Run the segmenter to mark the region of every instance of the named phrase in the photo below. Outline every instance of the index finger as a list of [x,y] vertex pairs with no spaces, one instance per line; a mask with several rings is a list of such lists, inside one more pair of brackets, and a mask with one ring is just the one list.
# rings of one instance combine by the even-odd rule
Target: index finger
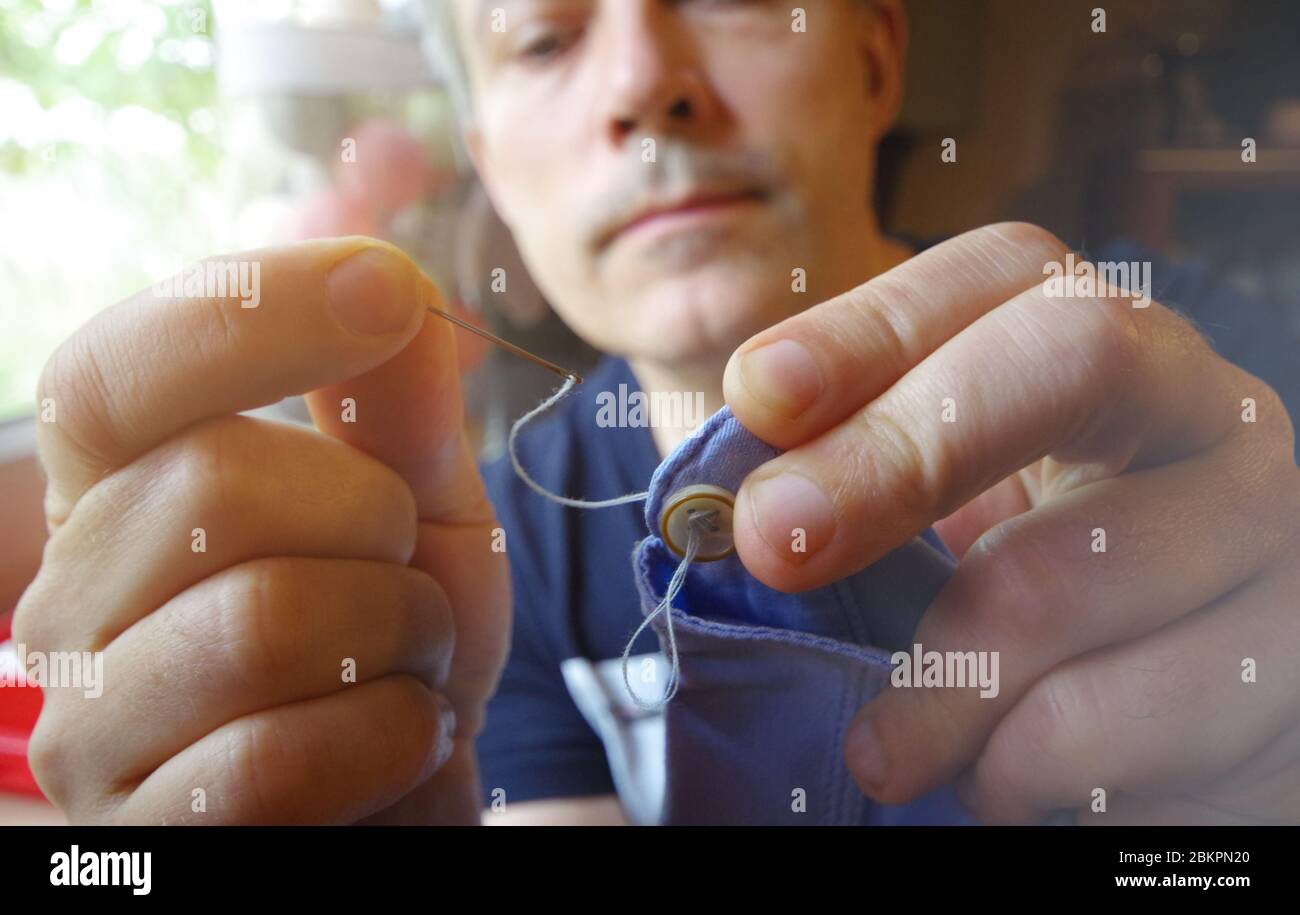
[[51,529],[61,524],[82,494],[103,475],[126,465],[182,429],[202,419],[263,406],[369,370],[395,355],[412,339],[423,321],[433,286],[410,259],[393,246],[373,239],[352,236],[257,250],[202,262],[181,272],[167,288],[148,288],[97,315],[59,348],[46,365],[37,391],[44,421],[37,425],[39,454],[49,479],[45,506]]
[[[1215,355],[1192,327],[1156,303],[1139,312],[1119,297],[1053,298],[1036,287],[980,318],[841,425],[753,470],[738,492],[733,524],[736,548],[747,569],[762,582],[780,590],[795,591],[824,585],[863,569],[1012,474],[1047,456],[1054,458],[1043,481],[1053,495],[1093,480],[1176,460],[1206,449],[1241,425],[1237,407],[1243,392],[1270,404],[1276,395]],[[1282,446],[1270,419],[1266,434]],[[799,531],[799,551],[791,548],[793,531]]]
[[781,449],[793,449],[834,427],[881,394],[947,341],[987,312],[1043,281],[1045,264],[1062,261],[1069,249],[1046,230],[1028,224],[1004,223],[972,230],[935,246],[866,283],[762,331],[740,346],[730,359],[723,378],[726,401],[738,419],[752,434]]

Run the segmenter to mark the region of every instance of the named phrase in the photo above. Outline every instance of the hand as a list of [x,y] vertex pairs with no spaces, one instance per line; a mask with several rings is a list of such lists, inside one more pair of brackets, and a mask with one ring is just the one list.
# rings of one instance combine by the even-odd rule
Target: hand
[[[39,397],[54,407],[54,422],[38,424],[40,456],[49,479],[46,502],[51,537],[39,575],[17,607],[13,636],[31,652],[104,652],[101,697],[73,688],[48,689],[29,753],[41,789],[74,821],[108,823],[296,823],[476,821],[480,805],[472,743],[505,659],[510,605],[504,555],[490,550],[494,517],[462,431],[453,326],[426,314],[438,292],[407,257],[380,242],[351,237],[250,252],[234,259],[260,264],[261,302],[245,309],[238,298],[161,299],[148,290],[103,312],[60,348],[43,372]],[[304,391],[320,433],[235,414]],[[344,421],[345,397],[355,402],[355,422]]]
[[[891,688],[859,711],[845,740],[846,761],[862,791],[882,803],[901,804],[954,779],[963,802],[985,822],[1032,822],[1060,808],[1077,811],[1079,822],[1300,822],[1300,477],[1293,459],[1293,430],[1278,396],[1259,380],[1216,356],[1191,325],[1158,304],[1136,309],[1132,297],[1062,298],[1045,294],[1044,266],[1068,253],[1058,239],[1032,226],[1006,224],[971,231],[752,338],[735,353],[724,376],[727,402],[750,431],[788,452],[753,473],[740,490],[734,523],[739,556],[756,578],[787,592],[823,585],[862,569],[932,524],[962,560],[922,620],[914,639],[927,651],[1000,651],[1000,691],[983,699],[978,688]],[[805,530],[806,553],[792,552],[792,529]]]

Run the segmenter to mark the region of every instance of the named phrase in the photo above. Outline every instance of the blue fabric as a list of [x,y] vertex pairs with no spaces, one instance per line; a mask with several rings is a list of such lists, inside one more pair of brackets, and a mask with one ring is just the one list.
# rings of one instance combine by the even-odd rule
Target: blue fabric
[[[858,574],[830,586],[798,594],[775,592],[748,573],[736,555],[691,566],[672,610],[681,666],[679,691],[667,710],[667,785],[663,822],[670,824],[720,823],[838,825],[893,823],[962,823],[971,821],[947,789],[913,804],[888,809],[867,800],[853,784],[842,759],[843,735],[855,712],[888,684],[891,651],[908,647],[917,622],[955,567],[949,552],[919,537]],[[658,537],[658,520],[666,500],[685,485],[712,484],[736,493],[745,476],[780,452],[754,437],[724,407],[665,459],[653,477],[644,519],[651,534],[637,547],[635,562],[643,612],[650,613],[661,601],[668,582],[680,561]],[[661,616],[654,623],[667,652]]]

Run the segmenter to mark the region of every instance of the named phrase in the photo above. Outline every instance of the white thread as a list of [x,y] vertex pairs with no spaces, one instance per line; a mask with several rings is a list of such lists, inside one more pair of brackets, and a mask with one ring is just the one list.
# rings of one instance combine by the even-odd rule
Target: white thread
[[[673,625],[671,602],[683,586],[689,567],[697,555],[703,532],[715,525],[719,511],[714,510],[692,511],[688,519],[688,540],[684,556],[671,578],[664,597],[652,613],[648,614],[626,644],[622,657],[622,674],[626,690],[636,706],[645,711],[661,711],[675,696],[678,689],[680,673],[679,655]],[[661,613],[665,614],[665,627],[669,643],[670,671],[663,695],[660,699],[648,702],[642,699],[632,687],[629,675],[630,654],[636,640],[645,629]]]
[[515,472],[531,489],[549,500],[566,506],[580,508],[597,508],[610,507],[644,500],[648,498],[649,492],[641,492],[599,501],[589,501],[562,496],[551,492],[535,481],[523,468],[517,453],[517,437],[524,426],[534,418],[552,408],[571,392],[576,382],[575,376],[569,375],[557,391],[532,410],[522,416],[513,424],[508,439],[508,451]]
[[[719,514],[717,510],[689,510],[687,544],[684,556],[671,578],[663,600],[642,622],[627,642],[622,655],[622,671],[625,687],[636,706],[644,711],[660,711],[674,698],[679,687],[680,664],[670,604],[683,587],[688,569],[698,554],[703,534],[714,527]],[[667,639],[669,643],[670,671],[663,697],[651,702],[644,701],[632,688],[628,671],[631,651],[637,638],[659,613],[665,613]],[[508,437],[508,450],[514,471],[530,488],[548,500],[570,507],[585,508],[602,508],[642,501],[649,497],[649,491],[599,501],[587,501],[559,495],[551,492],[530,477],[519,460],[516,445],[519,433],[528,422],[556,405],[573,390],[577,380],[571,374],[556,392],[515,422]]]

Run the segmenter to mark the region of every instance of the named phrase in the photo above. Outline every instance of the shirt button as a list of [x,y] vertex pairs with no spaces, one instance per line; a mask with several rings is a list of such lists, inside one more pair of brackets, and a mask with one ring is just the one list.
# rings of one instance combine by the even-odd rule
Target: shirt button
[[660,533],[663,541],[673,553],[680,557],[685,556],[689,535],[688,521],[693,514],[704,511],[716,513],[716,517],[711,519],[710,528],[702,535],[696,557],[696,562],[709,562],[722,559],[734,552],[732,525],[734,506],[734,494],[718,486],[698,484],[685,487],[673,493],[666,501],[660,517]]

